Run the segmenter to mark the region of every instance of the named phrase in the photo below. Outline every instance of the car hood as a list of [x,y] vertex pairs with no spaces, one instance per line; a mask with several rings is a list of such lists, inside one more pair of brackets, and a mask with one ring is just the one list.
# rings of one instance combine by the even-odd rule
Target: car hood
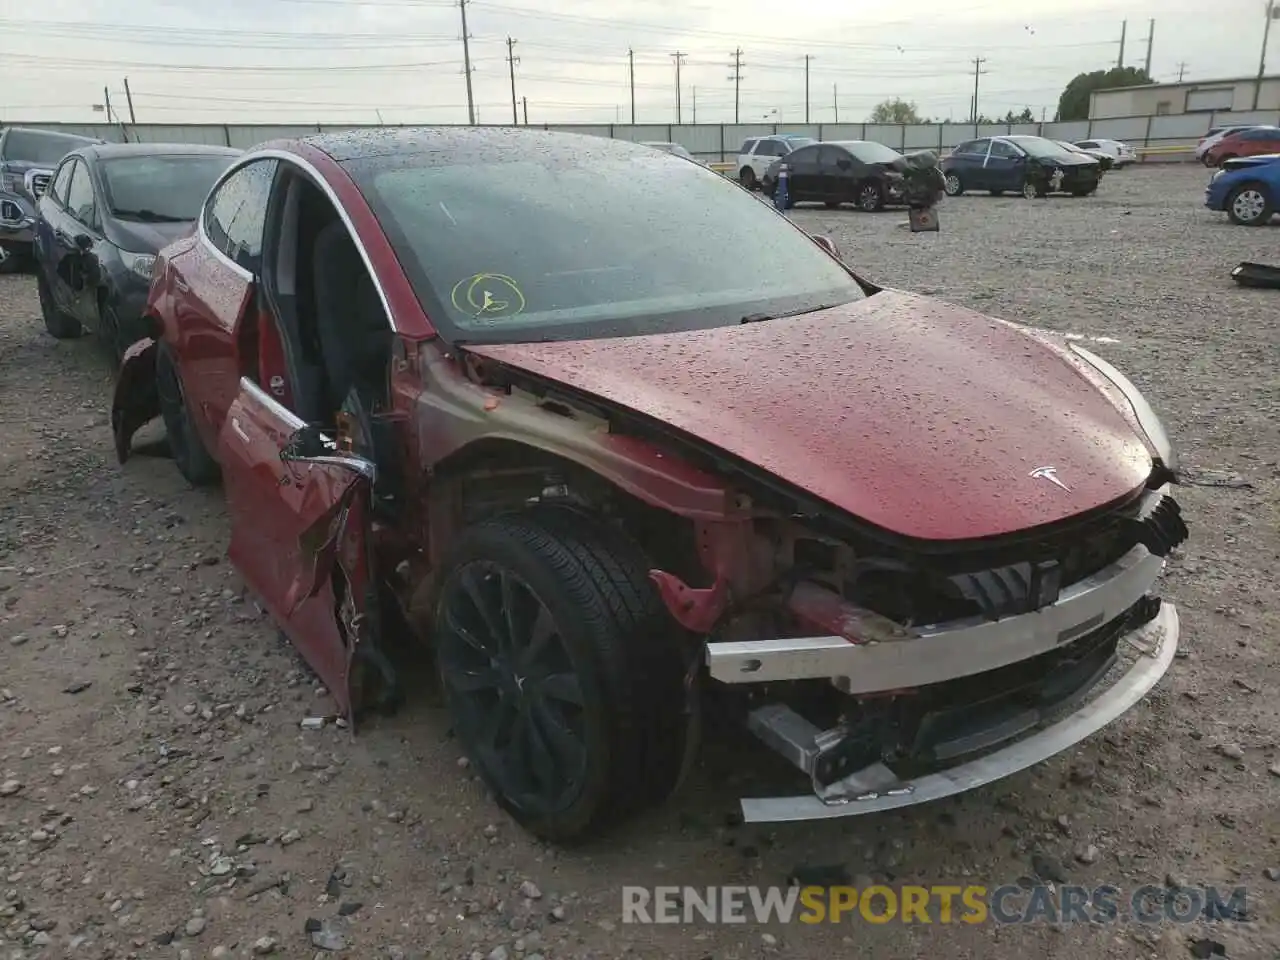
[[1234,170],[1265,165],[1280,160],[1280,154],[1273,153],[1269,154],[1254,155],[1248,157],[1234,158],[1224,163],[1222,169],[1229,170]]
[[[798,317],[675,334],[565,342],[467,346],[467,350],[626,408],[748,463],[879,528],[904,536],[932,540],[962,540],[999,535],[1052,523],[1125,498],[1143,485],[1153,464],[1144,442],[1117,408],[1087,378],[1067,351],[1012,325],[964,308],[910,293],[887,290],[864,300]],[[1062,485],[1031,474],[1051,466]]]
[[157,253],[170,243],[190,233],[194,225],[194,221],[155,223],[147,223],[123,220],[112,216],[104,222],[104,232],[110,241],[121,249],[134,253]]

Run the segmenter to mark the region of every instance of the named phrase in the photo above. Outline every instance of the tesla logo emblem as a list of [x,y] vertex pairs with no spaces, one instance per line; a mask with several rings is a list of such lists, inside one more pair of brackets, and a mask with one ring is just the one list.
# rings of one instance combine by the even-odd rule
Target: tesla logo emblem
[[1042,466],[1036,468],[1029,473],[1029,477],[1036,479],[1041,479],[1046,480],[1066,491],[1070,492],[1070,488],[1061,481],[1057,475],[1056,467],[1052,466]]

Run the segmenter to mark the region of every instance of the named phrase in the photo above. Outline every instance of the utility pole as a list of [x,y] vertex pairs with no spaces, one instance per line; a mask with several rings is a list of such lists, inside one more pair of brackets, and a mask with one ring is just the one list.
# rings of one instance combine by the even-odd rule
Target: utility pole
[[513,50],[514,46],[518,41],[508,36],[506,43],[508,50],[507,58],[509,65],[513,126],[518,124],[517,105],[514,68],[516,64],[520,62],[520,58],[514,56]]
[[633,49],[629,48],[628,52],[629,70],[630,100],[631,120],[631,124],[635,125],[636,121],[635,100],[635,79],[634,56]]
[[696,113],[697,106],[696,85],[692,86],[692,121],[695,126],[697,124]]
[[1125,46],[1127,27],[1127,20],[1122,22],[1122,30],[1119,45],[1119,53],[1117,63],[1118,68],[1124,66]]
[[742,51],[740,47],[732,51],[733,63],[732,65],[733,73],[727,78],[734,82],[734,120],[735,124],[739,122],[740,86],[742,78],[741,70],[742,64]]
[[805,68],[805,124],[809,123],[810,119],[810,62],[812,58],[809,54],[804,56]]
[[1185,62],[1179,62],[1178,67],[1178,82],[1183,82],[1185,71],[1189,64]]
[[458,0],[461,16],[462,38],[464,57],[464,69],[466,84],[469,124],[476,125],[476,115],[472,83],[472,69],[469,50],[469,44],[470,36],[468,30],[466,14],[466,6],[469,0]]
[[834,122],[839,124],[838,90],[837,84],[833,84],[833,100]]
[[108,88],[104,85],[104,103],[107,121],[110,123],[112,119],[112,108]]
[[522,103],[523,121],[524,125],[528,126],[528,114],[527,97],[522,97],[521,99]]
[[131,124],[136,124],[136,120],[129,82],[127,76],[124,79],[124,87]]
[[674,60],[675,66],[676,102],[676,119],[677,125],[682,124],[681,89],[681,66],[685,57],[687,57],[687,53],[677,51],[671,54]]
[[1252,109],[1256,111],[1258,107],[1259,97],[1265,71],[1267,48],[1271,23],[1273,19],[1280,19],[1280,8],[1276,4],[1276,0],[1268,0],[1266,12],[1266,24],[1264,28],[1259,66],[1254,91]]
[[979,113],[979,79],[982,72],[981,65],[986,62],[985,58],[975,58],[973,62],[975,67],[974,80],[974,90],[972,106],[972,119],[975,129],[975,138],[977,135],[977,129]]
[[1151,19],[1149,23],[1149,31],[1147,41],[1147,49],[1144,70],[1148,77],[1150,76],[1152,57],[1155,20]]

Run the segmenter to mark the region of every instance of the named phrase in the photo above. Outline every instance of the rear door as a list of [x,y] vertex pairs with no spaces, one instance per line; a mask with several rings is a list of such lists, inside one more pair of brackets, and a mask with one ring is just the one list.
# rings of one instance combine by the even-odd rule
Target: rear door
[[176,260],[171,279],[180,374],[186,400],[201,411],[195,419],[207,448],[216,449],[219,430],[236,395],[240,371],[236,349],[237,331],[256,299],[256,281],[261,269],[262,240],[267,206],[278,165],[275,158],[255,158],[234,168],[213,188],[202,212],[195,243]]
[[955,166],[963,179],[965,187],[969,189],[987,189],[985,165],[991,142],[989,138],[982,138],[961,145],[953,155]]
[[51,263],[59,289],[54,296],[60,308],[86,325],[96,326],[96,276],[92,275],[96,264],[90,252],[102,239],[99,223],[98,202],[89,170],[84,160],[77,158],[68,184],[66,206],[58,209],[52,226],[51,249]]
[[360,691],[351,690],[352,668],[361,640],[371,634],[376,614],[375,585],[369,539],[369,515],[374,466],[365,459],[341,452],[333,441],[315,431],[246,376],[240,379],[219,436],[217,460],[221,463],[232,526],[229,558],[255,594],[326,685],[349,720]]
[[823,188],[820,164],[820,150],[816,145],[791,152],[783,161],[787,165],[789,176],[789,189],[792,199],[818,200],[823,199]]
[[48,190],[38,203],[39,216],[35,228],[41,268],[52,296],[59,309],[70,313],[71,301],[70,285],[58,269],[67,252],[58,234],[65,234],[69,228],[69,219],[65,210],[70,183],[78,161],[74,156],[64,160],[58,168]]
[[771,139],[763,139],[758,141],[751,157],[751,166],[758,180],[762,178],[775,159],[784,155],[785,151],[781,143]]

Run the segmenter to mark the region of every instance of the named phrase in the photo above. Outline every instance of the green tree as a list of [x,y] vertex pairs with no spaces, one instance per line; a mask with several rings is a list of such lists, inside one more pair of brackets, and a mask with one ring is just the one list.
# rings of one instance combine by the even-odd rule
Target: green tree
[[1016,114],[1012,111],[1008,111],[1004,117],[999,119],[997,122],[1008,124],[1014,124],[1035,123],[1035,118],[1029,107],[1025,107],[1022,111]]
[[1079,74],[1069,82],[1061,95],[1055,119],[1059,121],[1085,120],[1089,118],[1090,94],[1096,90],[1147,84],[1154,82],[1144,69],[1133,67],[1117,67],[1106,70],[1100,70]]
[[879,103],[873,110],[868,121],[872,123],[901,124],[917,124],[925,122],[919,115],[917,111],[917,105],[913,102],[904,101],[900,98],[892,98]]

